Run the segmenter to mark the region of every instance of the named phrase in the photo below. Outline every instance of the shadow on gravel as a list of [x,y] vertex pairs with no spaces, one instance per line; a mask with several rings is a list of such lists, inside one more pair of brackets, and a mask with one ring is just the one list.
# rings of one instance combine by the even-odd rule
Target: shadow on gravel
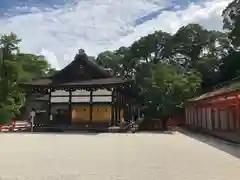
[[201,133],[195,132],[194,133],[190,131],[186,130],[179,130],[179,132],[189,137],[197,140],[207,144],[215,148],[225,152],[240,159],[240,145],[238,144],[232,143],[222,140],[216,138],[206,134],[206,135]]

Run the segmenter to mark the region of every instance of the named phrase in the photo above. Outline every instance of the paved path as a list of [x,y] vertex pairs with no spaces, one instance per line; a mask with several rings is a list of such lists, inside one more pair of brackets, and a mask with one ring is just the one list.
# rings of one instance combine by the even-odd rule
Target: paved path
[[[0,134],[0,140],[1,144],[0,151],[0,179],[3,180],[89,180],[240,180],[240,147],[235,147],[223,143],[223,142],[205,139],[197,136],[193,138],[179,133],[173,135],[165,134],[138,133],[136,134],[88,134],[84,135],[64,134]],[[201,141],[195,140],[199,138]]]

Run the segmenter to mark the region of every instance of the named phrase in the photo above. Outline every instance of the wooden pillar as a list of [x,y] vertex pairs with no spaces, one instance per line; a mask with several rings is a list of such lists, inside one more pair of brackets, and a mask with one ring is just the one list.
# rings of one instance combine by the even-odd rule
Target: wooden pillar
[[191,110],[192,114],[192,120],[195,127],[197,126],[194,116],[194,107],[190,108],[193,110]]
[[236,98],[236,102],[237,100],[236,105],[236,118],[235,116],[236,120],[235,119],[236,124],[235,127],[236,131],[240,131],[240,115],[239,110],[240,106],[238,96],[237,94]]
[[214,130],[215,130],[215,112],[214,108],[211,107],[211,129]]
[[51,91],[52,90],[48,89],[48,93],[49,97],[48,102],[48,120],[51,121],[51,105],[52,107],[51,100]]
[[118,122],[119,118],[118,120],[119,114],[119,106],[118,108],[119,104],[119,93],[117,89],[116,94],[116,98],[115,111],[115,124],[118,124]]
[[199,125],[200,129],[202,126],[202,110],[200,106],[198,110],[199,116],[200,127]]
[[89,117],[91,123],[93,120],[93,90],[91,90],[90,93],[90,102],[89,107],[90,105],[89,109],[90,107],[90,111],[89,114],[90,112]]
[[205,107],[205,128],[208,129],[208,109],[209,108]]
[[112,97],[111,110],[111,125],[116,125],[114,124],[115,114],[115,109],[114,111],[115,107],[114,109],[115,105],[115,88],[112,88]]
[[230,109],[228,106],[226,109],[226,123],[225,123],[227,127],[225,127],[227,131],[231,131],[230,122]]
[[199,127],[198,113],[198,107],[196,106],[194,107],[195,111],[195,116],[197,127]]
[[219,108],[218,108],[218,127],[219,131],[222,131],[222,127],[221,116],[221,111],[220,113],[221,109]]
[[123,112],[124,115],[124,108],[123,104],[124,106],[123,101],[123,95],[121,93],[120,99],[121,99],[120,112],[120,120],[121,118],[121,109]]
[[190,123],[193,127],[194,125],[192,118],[192,108],[190,106],[189,111],[189,117]]
[[236,123],[236,112],[237,114],[236,109],[237,111],[236,107],[237,106],[233,107],[232,108],[232,119],[233,129],[231,130],[236,131],[236,126],[237,128]]
[[118,92],[116,89],[115,94],[114,108],[115,113],[113,114],[115,114],[114,119],[114,125],[117,125],[118,123]]
[[128,101],[129,103],[128,102],[129,106],[129,117],[130,119],[129,120],[131,121],[133,117],[132,116],[132,104],[131,100]]
[[68,107],[68,111],[69,115],[68,124],[71,124],[72,120],[72,92],[70,89],[69,94],[69,98]]
[[118,121],[120,121],[121,115],[121,95],[118,91]]
[[188,112],[188,107],[186,107],[185,110],[185,124],[188,125],[189,125]]

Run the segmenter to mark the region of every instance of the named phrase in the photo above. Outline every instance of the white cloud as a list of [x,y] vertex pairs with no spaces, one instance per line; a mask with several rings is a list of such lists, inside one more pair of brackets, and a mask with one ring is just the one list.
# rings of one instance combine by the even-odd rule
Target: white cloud
[[155,15],[154,19],[150,20],[136,26],[134,21],[161,9],[172,5],[171,1],[167,0],[75,0],[75,4],[68,4],[57,9],[43,9],[31,8],[31,13],[0,19],[0,33],[15,32],[22,40],[21,49],[26,52],[37,53],[41,53],[48,58],[53,67],[57,68],[62,67],[70,62],[79,48],[84,48],[89,55],[95,55],[100,52],[109,49],[113,49],[123,45],[128,45],[138,38],[159,29],[169,32],[174,33],[178,28],[191,22],[199,23],[203,25],[207,28],[220,30],[222,25],[221,12],[231,0],[207,0],[201,3],[195,4],[190,4],[186,9],[182,10],[178,8],[174,11],[168,10]]

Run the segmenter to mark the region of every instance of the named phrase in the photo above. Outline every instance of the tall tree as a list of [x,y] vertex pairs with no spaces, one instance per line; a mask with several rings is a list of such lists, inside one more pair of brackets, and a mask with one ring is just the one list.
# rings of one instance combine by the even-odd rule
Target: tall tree
[[171,41],[172,51],[172,56],[171,62],[177,64],[181,67],[186,71],[194,69],[202,74],[203,81],[202,85],[204,89],[207,89],[213,85],[218,83],[220,79],[220,75],[219,66],[222,62],[222,59],[228,55],[230,50],[231,50],[229,42],[227,37],[224,33],[216,31],[209,31],[197,24],[191,24],[182,27],[178,30],[176,34],[174,34]]
[[0,39],[1,54],[0,59],[0,117],[0,121],[6,121],[10,120],[10,118],[19,114],[19,110],[25,105],[25,94],[23,90],[19,87],[19,83],[41,77],[41,76],[45,76],[51,73],[54,73],[55,70],[51,68],[47,61],[42,56],[38,56],[33,54],[28,54],[20,53],[19,46],[20,40],[15,34],[11,33],[10,35],[2,35]]
[[[0,66],[1,70],[0,75],[1,73],[0,84],[0,113],[4,113],[3,117],[10,117],[18,113],[20,109],[24,102],[24,95],[20,88],[19,88],[17,83],[20,81],[23,70],[21,66],[19,66],[19,65],[16,58],[16,54],[19,50],[18,45],[20,41],[15,34],[11,33],[13,34],[7,35],[3,35],[0,39],[0,45],[2,48],[1,64]],[[6,120],[3,119],[5,122]]]
[[233,0],[225,9],[222,14],[223,16],[223,21],[224,25],[223,28],[228,30],[229,32],[229,36],[233,45],[234,45],[236,49],[239,49],[240,45],[240,4],[239,0]]
[[148,107],[146,114],[151,116],[158,117],[163,120],[165,125],[168,118],[181,109],[182,109],[185,101],[187,99],[194,95],[200,87],[201,83],[201,78],[199,73],[192,71],[193,72],[184,73],[178,70],[175,66],[168,64],[159,64],[153,66],[151,79],[149,79],[149,86],[145,92],[145,97],[147,97],[146,102]]

